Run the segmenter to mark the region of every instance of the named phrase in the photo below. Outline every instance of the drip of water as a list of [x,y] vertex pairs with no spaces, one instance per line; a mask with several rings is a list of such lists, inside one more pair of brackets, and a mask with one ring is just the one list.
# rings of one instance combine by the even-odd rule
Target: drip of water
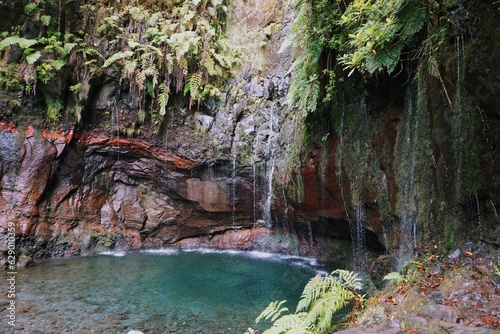
[[490,198],[489,201],[493,210],[495,218],[498,218],[498,216],[496,208],[494,203]]
[[345,194],[343,186],[342,177],[342,168],[343,146],[343,142],[344,120],[345,110],[344,108],[341,115],[340,128],[339,136],[340,140],[340,144],[338,149],[337,168],[337,172],[340,186],[341,190],[341,195],[346,215],[348,221],[350,226],[351,221],[350,217],[347,204],[345,198]]
[[281,184],[283,200],[284,202],[284,217],[287,218],[288,216],[288,208],[286,196],[284,184]]
[[477,212],[479,232],[479,238],[482,239],[483,239],[483,220],[481,211],[480,202],[476,193],[475,196]]
[[463,47],[464,42],[463,37],[462,35],[455,37],[455,46],[457,53],[457,73],[456,88],[457,90],[456,95],[457,93],[456,98],[457,110],[460,108],[461,104],[461,79],[462,75],[461,62]]
[[353,252],[354,260],[353,262],[355,271],[362,273],[366,272],[366,258],[367,254],[366,249],[366,237],[364,225],[363,223],[365,215],[365,207],[362,203],[356,207],[355,214],[355,218],[353,224],[350,224],[351,228],[351,233]]
[[454,136],[458,141],[455,145],[454,152],[458,153],[456,166],[457,166],[455,183],[456,187],[455,192],[455,197],[457,204],[461,199],[462,177],[463,153],[463,136],[461,110],[462,102],[461,95],[462,89],[461,85],[463,76],[463,70],[461,65],[462,61],[463,41],[463,36],[460,35],[455,37],[455,46],[457,54],[457,66],[456,89],[455,107],[456,111],[456,119],[454,122],[456,125],[456,135]]
[[477,109],[479,110],[481,120],[483,127],[483,133],[485,136],[487,146],[489,146],[491,150],[492,148],[493,150],[493,146],[490,146],[490,137],[489,135],[491,131],[491,128],[487,118],[486,114],[483,109],[481,109],[478,105]]
[[207,176],[210,181],[212,178],[212,171],[211,164],[209,161],[207,164]]
[[308,236],[309,250],[311,253],[312,255],[312,251],[314,248],[314,242],[313,238],[312,225],[311,221],[307,221],[308,232]]

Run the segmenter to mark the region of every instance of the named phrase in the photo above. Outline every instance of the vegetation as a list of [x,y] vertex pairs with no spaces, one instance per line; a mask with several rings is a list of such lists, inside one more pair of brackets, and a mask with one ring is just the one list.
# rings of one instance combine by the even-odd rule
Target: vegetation
[[[162,122],[171,92],[184,92],[190,99],[189,108],[195,102],[212,97],[217,97],[220,93],[219,87],[223,84],[237,61],[236,55],[232,52],[224,35],[225,18],[227,9],[222,0],[175,0],[173,1],[151,2],[132,1],[115,5],[97,2],[87,3],[76,10],[82,19],[77,28],[61,27],[61,16],[69,11],[59,2],[31,2],[26,5],[25,12],[32,27],[37,27],[35,32],[25,26],[12,27],[10,31],[3,32],[0,48],[3,58],[3,65],[0,71],[0,84],[2,88],[15,91],[22,90],[24,94],[42,95],[47,105],[46,116],[52,121],[57,121],[70,106],[65,105],[56,112],[53,101],[63,105],[64,97],[50,95],[46,89],[36,90],[40,86],[57,85],[61,93],[67,89],[74,95],[72,108],[80,121],[81,103],[89,92],[89,82],[93,79],[108,81],[109,75],[127,90],[138,110],[138,122],[144,122],[149,114],[152,124],[158,125]],[[23,52],[21,56],[17,56],[18,50]]]
[[358,72],[367,78],[382,74],[397,75],[403,72],[406,63],[419,59],[419,67],[413,74],[418,75],[423,69],[441,79],[437,63],[438,52],[444,41],[449,27],[454,21],[446,17],[448,8],[457,4],[446,0],[442,6],[433,1],[407,0],[358,0],[347,2],[340,0],[289,0],[289,5],[296,10],[297,14],[293,23],[292,33],[282,48],[293,46],[300,54],[289,71],[294,72],[296,77],[289,90],[289,104],[296,104],[304,116],[317,110],[321,103],[335,100],[336,85],[346,77]]
[[[354,307],[352,312],[358,309],[364,301],[364,296],[359,291],[362,287],[360,278],[355,273],[344,270],[335,270],[329,275],[324,276],[318,275],[311,279],[305,287],[298,304],[295,313],[289,315],[289,310],[282,305],[287,301],[281,301],[271,302],[267,308],[257,317],[256,322],[263,320],[269,320],[273,323],[272,327],[265,331],[264,334],[299,333],[305,334],[312,333],[327,333],[335,326],[334,315],[352,303]],[[340,317],[345,319],[346,315]]]

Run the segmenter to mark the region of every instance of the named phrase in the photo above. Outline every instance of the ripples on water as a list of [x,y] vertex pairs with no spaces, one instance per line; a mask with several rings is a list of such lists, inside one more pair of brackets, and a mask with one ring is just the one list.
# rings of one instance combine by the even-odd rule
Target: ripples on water
[[254,320],[270,301],[285,299],[289,301],[288,307],[293,311],[304,286],[311,277],[318,273],[326,274],[327,269],[313,259],[267,253],[209,249],[162,249],[131,252],[106,252],[96,256],[53,260],[17,271],[17,327],[13,332],[7,324],[5,307],[0,314],[0,333],[126,333],[133,328],[147,333],[243,333],[247,327],[260,328],[254,324]]

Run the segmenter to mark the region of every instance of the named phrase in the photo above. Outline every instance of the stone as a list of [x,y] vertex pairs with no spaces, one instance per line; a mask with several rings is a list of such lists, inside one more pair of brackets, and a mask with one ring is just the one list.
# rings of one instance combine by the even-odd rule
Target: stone
[[196,114],[195,118],[203,127],[210,128],[212,125],[214,121],[214,117],[206,115],[200,114]]
[[209,180],[202,180],[194,178],[190,178],[186,180],[187,190],[187,199],[193,201],[198,202],[206,211],[213,212],[232,212],[232,202],[230,201],[229,188],[230,182],[226,180],[219,180],[215,181]]
[[462,318],[458,311],[454,307],[443,305],[431,304],[433,305],[425,305],[420,308],[419,314],[424,317],[438,320],[456,324]]
[[110,108],[110,104],[113,99],[113,95],[115,94],[117,87],[114,83],[110,83],[108,84],[104,84],[101,88],[98,94],[98,96],[96,102],[95,108],[99,110],[105,110]]

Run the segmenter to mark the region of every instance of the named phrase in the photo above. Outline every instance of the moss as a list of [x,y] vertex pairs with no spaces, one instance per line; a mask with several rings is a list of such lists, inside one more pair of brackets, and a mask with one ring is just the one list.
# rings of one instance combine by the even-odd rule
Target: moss
[[447,216],[444,222],[444,235],[443,250],[444,252],[448,252],[456,248],[455,236],[456,230],[456,223],[457,219],[455,217],[451,216]]

